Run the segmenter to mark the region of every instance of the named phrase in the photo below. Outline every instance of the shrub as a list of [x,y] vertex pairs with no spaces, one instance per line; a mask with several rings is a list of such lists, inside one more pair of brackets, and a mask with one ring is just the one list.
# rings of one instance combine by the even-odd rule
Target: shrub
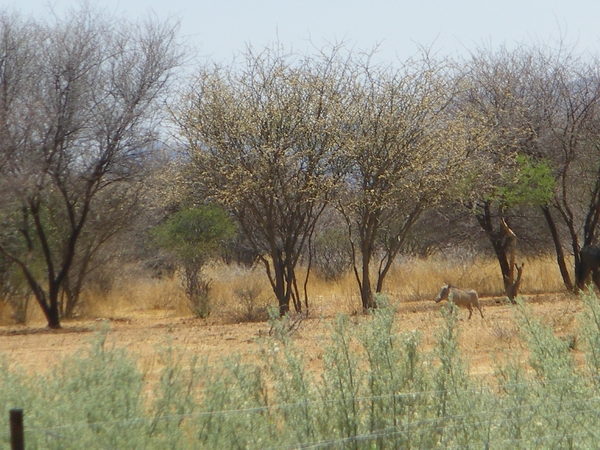
[[316,273],[327,281],[332,281],[339,280],[343,275],[349,271],[352,266],[352,255],[350,246],[347,235],[340,229],[336,228],[332,228],[321,233],[315,238],[314,245],[314,254],[313,261]]
[[169,252],[179,265],[183,287],[187,297],[190,309],[197,317],[207,317],[210,312],[209,296],[211,283],[203,274],[203,269],[207,262],[218,255],[226,242],[231,241],[235,235],[235,226],[225,211],[221,208],[214,206],[203,206],[178,212],[162,224],[154,228],[153,233],[154,240],[160,247]]
[[[600,338],[600,304],[591,291],[584,298],[586,309],[581,318],[583,348],[587,362],[587,373],[578,368],[569,346],[523,306],[514,306],[521,334],[530,354],[527,364],[516,358],[498,367],[495,389],[471,377],[459,350],[455,308],[445,307],[435,349],[427,353],[422,347],[419,332],[399,333],[394,309],[378,298],[379,307],[358,323],[345,316],[338,316],[331,326],[329,341],[324,344],[323,367],[319,375],[308,369],[302,352],[294,344],[293,335],[282,330],[277,338],[265,337],[261,344],[261,362],[248,364],[236,355],[221,362],[187,361],[170,348],[159,350],[159,358],[164,367],[149,399],[143,394],[148,387],[134,360],[125,351],[107,346],[105,331],[97,335],[87,350],[65,360],[54,371],[40,375],[23,373],[0,361],[0,401],[6,417],[9,408],[22,407],[25,411],[25,434],[28,448],[191,448],[332,448],[337,449],[400,448],[596,448],[599,422],[598,353]],[[0,424],[0,441],[8,445],[7,421]]]

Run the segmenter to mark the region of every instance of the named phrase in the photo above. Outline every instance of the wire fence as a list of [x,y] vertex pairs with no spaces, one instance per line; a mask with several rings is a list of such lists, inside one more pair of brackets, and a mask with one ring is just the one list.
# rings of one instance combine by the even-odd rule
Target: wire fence
[[29,418],[25,415],[23,434],[33,447],[55,449],[78,448],[253,448],[268,449],[377,448],[532,448],[593,448],[600,429],[600,364],[588,363],[589,372],[578,368],[569,349],[536,325],[526,322],[531,334],[539,337],[532,345],[531,365],[527,367],[505,365],[492,385],[471,377],[457,354],[452,316],[448,316],[447,333],[439,336],[440,344],[433,357],[441,360],[439,365],[430,365],[429,355],[418,356],[414,340],[393,342],[389,324],[393,316],[390,311],[387,316],[377,317],[366,324],[363,346],[371,359],[363,364],[348,342],[344,321],[332,333],[338,333],[323,357],[325,364],[320,381],[304,367],[302,359],[294,354],[268,358],[260,366],[246,365],[236,359],[216,368],[210,366],[182,368],[178,360],[165,358],[165,367],[151,397],[144,394],[142,378],[135,364],[125,354],[108,352],[96,345],[85,357],[72,361],[63,372],[54,378],[37,378],[24,384],[18,375],[6,377],[5,404],[19,399],[29,410]]
[[[418,420],[409,419],[396,425],[349,436],[295,443],[286,446],[266,447],[265,450],[286,449],[307,449],[336,448],[351,443],[359,444],[381,439],[391,439],[396,437],[409,438],[410,433],[427,434],[438,431],[448,434],[465,427],[465,422],[473,417],[472,412],[462,414],[451,414]],[[55,439],[65,439],[69,437],[62,433],[88,427],[98,428],[139,424],[148,425],[166,421],[180,421],[208,416],[224,416],[272,413],[278,410],[286,410],[318,404],[322,406],[323,401],[306,400],[301,402],[283,403],[254,407],[217,410],[205,410],[192,413],[163,415],[155,417],[134,417],[128,419],[90,422],[86,421],[48,427],[22,427],[23,436],[40,433]],[[542,399],[535,403],[526,403],[510,407],[496,408],[476,412],[488,429],[504,427],[508,422],[515,419],[513,413],[520,411],[536,412],[528,420],[546,420],[568,418],[573,421],[580,416],[593,416],[600,417],[600,407],[581,409],[581,399],[570,400],[566,399],[556,400]],[[595,440],[600,436],[592,429],[584,432],[545,434],[536,437],[491,439],[486,442],[486,446],[504,448],[508,445],[530,443],[532,439],[538,444],[548,441],[581,438]],[[409,397],[413,399],[425,396],[437,396],[451,392],[446,390],[430,390],[399,393],[395,394],[357,397],[351,400],[357,403],[374,402],[395,398],[399,399]],[[586,398],[585,403],[589,406],[600,401],[600,396]],[[529,387],[532,382],[506,383],[512,387]],[[572,377],[567,379],[544,380],[546,384],[572,381]],[[476,394],[482,388],[464,389],[463,394]],[[560,407],[560,412],[548,413],[550,406]],[[330,406],[343,400],[325,400]],[[462,448],[461,444],[444,447],[449,449]],[[6,433],[0,433],[4,440],[8,437]],[[542,408],[547,411],[539,415]]]
[[[421,433],[428,433],[441,428],[447,432],[465,425],[461,423],[453,425],[435,425],[440,419],[427,419],[403,424],[400,426],[374,430],[368,433],[340,438],[310,442],[282,447],[281,446],[268,448],[264,450],[301,449],[316,449],[334,447],[344,443],[372,441],[383,438],[390,438],[402,435],[407,438],[409,428],[415,428]],[[40,428],[23,429],[25,434],[42,432],[57,439],[66,439],[69,437],[55,433],[61,430],[78,428],[83,425],[94,427],[127,423],[149,423],[158,420],[179,420],[199,416],[200,414],[170,415],[158,418],[135,418],[122,421],[113,421],[86,423]],[[600,435],[591,430],[584,432],[570,433],[546,434],[527,439],[522,438],[494,439],[487,441],[487,445],[504,444],[529,443],[532,439],[539,443],[550,440],[580,437],[587,437],[595,441]],[[215,411],[207,414],[225,414],[256,411],[257,407],[244,410]],[[442,417],[444,421],[458,421],[468,417],[467,415],[451,416]],[[600,414],[600,408],[577,411],[579,414]],[[572,411],[565,411],[561,413],[543,417],[547,419],[553,417],[570,416]],[[499,421],[489,421],[488,425],[501,426],[507,419]],[[456,449],[463,448],[462,445],[446,446],[447,449]]]
[[[64,428],[73,428],[85,426],[110,425],[155,420],[178,420],[213,415],[226,415],[268,412],[278,409],[287,409],[310,405],[333,404],[342,402],[342,399],[322,399],[320,400],[306,400],[298,402],[274,404],[256,407],[219,410],[207,410],[186,414],[166,415],[152,418],[144,417],[138,417],[129,419],[93,422],[83,421],[72,424],[44,428],[30,429],[27,431],[54,430]],[[425,396],[437,396],[453,392],[449,390],[429,390],[427,391],[417,391],[383,395],[355,397],[351,400],[359,403],[390,399],[394,398],[399,399],[408,397],[413,398]],[[484,414],[489,414],[550,405],[555,404],[565,404],[565,399],[547,402],[539,402],[535,404],[524,404],[511,408],[504,408],[480,412]],[[571,377],[566,379],[545,380],[543,384],[558,384],[573,380]],[[521,382],[519,383],[507,383],[503,386],[516,387],[526,387],[531,386],[531,382]],[[475,394],[481,392],[482,388],[463,389],[460,394]],[[589,402],[600,401],[600,396],[585,399]],[[451,416],[457,418],[463,418],[469,415],[465,414],[460,416]]]

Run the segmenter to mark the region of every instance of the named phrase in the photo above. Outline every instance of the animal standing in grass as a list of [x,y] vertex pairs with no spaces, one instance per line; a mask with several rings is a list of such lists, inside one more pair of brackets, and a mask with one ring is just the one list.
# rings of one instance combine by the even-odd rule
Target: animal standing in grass
[[443,300],[448,300],[460,307],[466,307],[469,311],[469,315],[468,319],[471,320],[474,305],[479,311],[482,318],[484,318],[476,290],[463,290],[449,284],[443,287],[435,301],[437,303]]

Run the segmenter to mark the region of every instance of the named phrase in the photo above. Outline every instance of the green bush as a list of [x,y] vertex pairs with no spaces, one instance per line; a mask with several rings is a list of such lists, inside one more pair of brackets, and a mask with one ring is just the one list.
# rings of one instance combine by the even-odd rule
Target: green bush
[[228,214],[220,207],[208,205],[198,207],[178,212],[152,230],[153,239],[159,247],[168,252],[177,263],[180,269],[183,287],[187,297],[190,310],[198,317],[207,317],[210,313],[209,295],[212,282],[204,276],[203,269],[209,260],[218,256],[226,244],[234,239],[236,232],[235,226]]

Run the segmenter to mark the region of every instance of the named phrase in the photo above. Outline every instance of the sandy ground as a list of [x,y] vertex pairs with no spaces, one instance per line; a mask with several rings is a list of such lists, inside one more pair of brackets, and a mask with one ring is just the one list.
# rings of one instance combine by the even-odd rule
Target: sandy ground
[[[34,326],[0,326],[0,353],[7,357],[10,363],[38,373],[49,370],[63,357],[72,354],[86,346],[96,330],[103,326],[109,326],[107,344],[125,348],[135,357],[149,378],[154,378],[162,367],[157,349],[170,345],[186,358],[193,355],[206,356],[215,361],[236,353],[245,358],[255,358],[259,350],[258,338],[269,334],[269,325],[264,322],[252,323],[224,324],[215,319],[206,320],[187,317],[171,317],[173,312],[157,310],[147,311],[131,310],[110,318],[63,323],[63,330],[50,331],[41,324]],[[485,318],[475,311],[471,320],[467,320],[468,312],[461,309],[459,324],[459,342],[464,355],[469,362],[471,375],[491,378],[498,361],[502,361],[506,355],[526,357],[523,344],[519,338],[514,308],[495,298],[484,298],[482,302]],[[564,294],[546,294],[525,297],[533,313],[554,328],[556,334],[572,340],[577,334],[577,317],[583,308],[582,299]],[[425,350],[433,348],[442,319],[440,312],[441,306],[429,301],[398,304],[397,325],[399,332],[418,330],[422,333]],[[310,369],[319,370],[323,351],[323,344],[327,342],[328,324],[335,314],[319,317],[310,317],[304,320],[293,338],[296,345],[304,350]],[[366,318],[361,315],[351,316],[351,321],[358,324]]]

